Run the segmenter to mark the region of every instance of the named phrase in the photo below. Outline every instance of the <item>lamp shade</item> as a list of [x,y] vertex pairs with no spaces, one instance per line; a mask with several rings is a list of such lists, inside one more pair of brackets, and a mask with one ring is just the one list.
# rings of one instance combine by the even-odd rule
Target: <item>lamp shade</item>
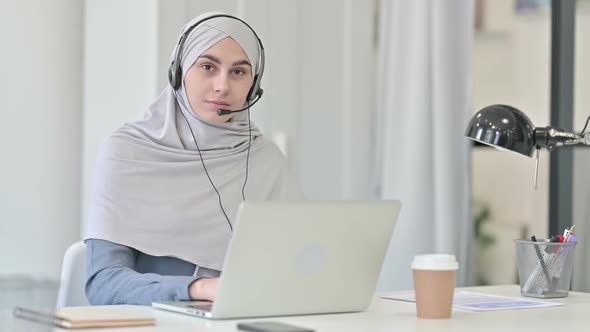
[[469,123],[465,133],[467,137],[481,143],[493,146],[497,148],[504,149],[531,157],[535,151],[534,126],[528,117],[521,111],[513,107],[506,105],[492,105],[482,109],[473,116]]

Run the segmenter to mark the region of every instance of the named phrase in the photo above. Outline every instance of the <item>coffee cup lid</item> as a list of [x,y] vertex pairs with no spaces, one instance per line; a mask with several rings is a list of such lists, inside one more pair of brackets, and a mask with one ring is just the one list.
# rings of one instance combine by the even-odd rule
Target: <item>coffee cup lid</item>
[[460,267],[454,255],[442,254],[428,254],[426,255],[416,255],[413,260],[411,266],[412,269],[427,270],[456,270]]

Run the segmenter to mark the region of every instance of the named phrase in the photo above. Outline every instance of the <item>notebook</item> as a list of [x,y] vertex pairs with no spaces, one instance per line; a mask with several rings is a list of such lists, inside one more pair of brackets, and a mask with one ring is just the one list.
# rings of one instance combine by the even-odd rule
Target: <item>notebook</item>
[[69,329],[107,327],[119,327],[138,326],[155,325],[155,319],[151,317],[141,316],[114,309],[100,307],[84,306],[82,307],[65,307],[60,309],[54,314],[18,307],[14,309],[13,313],[15,317],[46,324],[50,324],[59,327]]

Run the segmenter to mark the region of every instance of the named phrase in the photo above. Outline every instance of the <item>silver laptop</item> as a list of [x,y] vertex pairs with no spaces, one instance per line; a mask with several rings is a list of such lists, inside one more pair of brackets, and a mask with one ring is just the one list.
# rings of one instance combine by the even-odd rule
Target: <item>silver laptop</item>
[[238,209],[234,233],[224,262],[222,279],[214,302],[196,301],[154,302],[153,307],[214,319],[242,318],[363,311],[371,302],[384,259],[400,209],[400,201],[307,201],[303,202],[244,202]]

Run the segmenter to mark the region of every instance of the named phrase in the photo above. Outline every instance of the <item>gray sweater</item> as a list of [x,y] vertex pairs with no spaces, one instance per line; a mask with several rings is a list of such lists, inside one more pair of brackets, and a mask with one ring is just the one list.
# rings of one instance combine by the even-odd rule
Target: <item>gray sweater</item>
[[149,305],[155,301],[173,301],[190,300],[188,289],[191,283],[202,277],[218,277],[221,272],[205,268],[198,268],[196,265],[174,257],[161,257],[151,256],[129,247],[104,240],[90,239],[86,241],[86,296],[91,304],[96,305],[128,304]]

